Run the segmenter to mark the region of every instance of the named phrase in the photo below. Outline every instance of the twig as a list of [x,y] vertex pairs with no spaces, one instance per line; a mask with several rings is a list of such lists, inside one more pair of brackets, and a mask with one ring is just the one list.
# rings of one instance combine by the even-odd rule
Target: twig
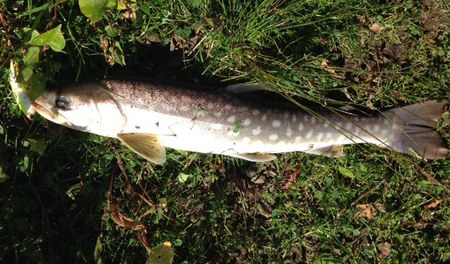
[[440,182],[427,172],[423,169],[416,165],[415,166],[417,171],[429,181],[434,184],[442,187],[447,191],[445,192],[450,193],[450,191],[448,187]]
[[121,159],[116,146],[114,146],[114,150],[115,156],[117,160],[117,164],[123,175],[124,175],[125,181],[127,185],[127,191],[130,195],[134,196],[135,194],[134,188],[132,186],[130,182],[123,163]]
[[[378,184],[362,195],[354,201],[351,203],[350,207],[351,207],[357,204],[363,199],[366,197],[375,190],[381,185],[386,182],[384,178],[383,180],[378,183]],[[348,207],[345,207],[339,211],[337,215],[337,220],[347,208]]]

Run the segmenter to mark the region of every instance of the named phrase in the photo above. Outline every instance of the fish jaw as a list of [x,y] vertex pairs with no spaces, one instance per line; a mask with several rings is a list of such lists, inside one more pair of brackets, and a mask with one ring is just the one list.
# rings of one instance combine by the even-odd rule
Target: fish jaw
[[35,101],[31,103],[31,107],[44,118],[49,120],[53,122],[70,128],[74,128],[75,126],[64,117],[53,105],[49,103],[49,100],[45,95],[38,97]]

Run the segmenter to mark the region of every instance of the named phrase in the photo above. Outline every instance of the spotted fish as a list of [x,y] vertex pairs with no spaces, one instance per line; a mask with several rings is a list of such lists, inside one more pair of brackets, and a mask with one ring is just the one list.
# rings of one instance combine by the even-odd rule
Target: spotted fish
[[257,162],[270,161],[276,157],[272,154],[298,151],[335,157],[343,156],[342,146],[348,144],[367,143],[409,154],[425,159],[445,159],[448,152],[435,128],[448,102],[430,101],[389,110],[372,117],[364,117],[341,113],[323,111],[306,112],[296,108],[276,105],[236,93],[239,87],[232,87],[226,91],[222,89],[207,89],[182,85],[126,80],[105,80],[103,81],[79,84],[52,91],[47,91],[32,103],[32,107],[44,117],[54,122],[73,129],[119,139],[124,144],[140,155],[157,164],[162,164],[166,161],[165,147],[196,152],[221,154]]

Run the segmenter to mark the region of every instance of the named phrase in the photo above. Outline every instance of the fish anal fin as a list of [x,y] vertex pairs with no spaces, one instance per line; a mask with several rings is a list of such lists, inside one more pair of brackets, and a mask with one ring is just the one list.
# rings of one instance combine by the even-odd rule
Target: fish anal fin
[[343,150],[343,145],[333,145],[331,146],[330,146],[303,151],[304,152],[311,154],[313,154],[325,156],[334,158],[338,158],[345,157],[345,154]]
[[246,160],[254,162],[266,162],[274,160],[276,157],[275,155],[260,153],[235,153],[237,154],[233,154],[232,156]]
[[165,147],[161,145],[160,141],[158,136],[152,134],[138,133],[120,133],[116,136],[122,143],[141,156],[154,163],[159,165],[163,164],[166,160],[166,156]]

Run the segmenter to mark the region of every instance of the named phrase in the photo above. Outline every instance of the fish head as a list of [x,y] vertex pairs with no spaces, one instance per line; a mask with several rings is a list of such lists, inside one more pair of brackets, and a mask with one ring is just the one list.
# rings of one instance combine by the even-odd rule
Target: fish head
[[47,90],[32,103],[34,110],[47,119],[55,123],[74,129],[81,131],[88,132],[104,136],[115,137],[126,122],[126,118],[122,112],[120,106],[108,90],[104,89],[101,84],[95,83],[88,83],[86,84],[65,87],[57,90]]

